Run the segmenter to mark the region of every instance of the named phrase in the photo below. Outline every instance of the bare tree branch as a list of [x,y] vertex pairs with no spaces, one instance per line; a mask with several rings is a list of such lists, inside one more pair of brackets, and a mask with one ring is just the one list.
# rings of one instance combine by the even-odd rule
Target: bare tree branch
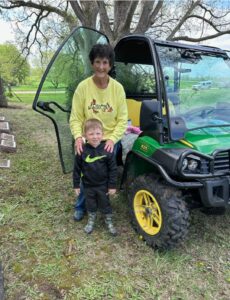
[[132,18],[132,17],[137,6],[139,1],[114,1],[114,28],[113,28],[115,40],[118,40],[121,36],[130,32],[130,26]]
[[118,31],[119,29],[125,33],[128,33],[130,28],[131,23],[133,15],[135,11],[139,1],[130,1],[130,4],[126,13],[127,14],[125,20],[125,22],[118,27]]
[[100,20],[101,28],[104,33],[106,33],[106,34],[109,39],[109,40],[113,41],[114,39],[113,33],[110,26],[110,22],[106,9],[105,2],[103,1],[97,1],[98,9],[99,7]]
[[229,14],[229,12],[228,10],[225,14],[218,16],[213,14],[213,12],[209,9],[205,7],[205,6],[200,3],[199,5],[204,11],[209,13],[214,19],[219,19],[217,18],[221,19],[225,17]]
[[134,32],[137,33],[145,32],[150,25],[150,14],[153,8],[155,1],[150,1],[142,0],[141,3],[141,11],[139,19],[139,21]]
[[18,20],[18,22],[24,22],[28,20],[34,15],[35,15],[35,12],[32,12],[32,13],[25,17],[25,18]]
[[87,1],[82,0],[80,1],[81,7],[78,2],[79,1],[73,1],[71,0],[67,2],[69,2],[75,14],[80,21],[83,26],[86,26],[94,28],[96,27],[96,20],[98,13],[98,8],[96,2],[97,1]]
[[174,28],[171,32],[171,33],[167,38],[167,40],[172,40],[175,35],[180,29],[181,27],[185,22],[194,9],[200,4],[200,0],[194,2],[193,3],[192,1],[190,6],[187,10],[182,18],[181,18],[179,22]]
[[212,24],[214,23],[209,20],[201,16],[197,15],[191,15],[186,19],[193,18],[199,19],[208,24],[214,29],[218,32],[222,32],[216,27],[219,25]]
[[150,26],[151,25],[154,23],[157,16],[163,5],[164,1],[160,0],[160,2],[159,0],[155,8],[151,14],[150,20],[151,22]]
[[[47,40],[45,35],[43,33],[40,28],[40,24],[42,20],[43,19],[47,17],[50,13],[51,12],[46,12],[43,16],[43,11],[42,11],[37,14],[37,17],[35,21],[24,40],[24,44],[25,44],[24,48],[21,50],[24,52],[28,52],[26,53],[26,57],[28,56],[32,47],[35,43],[35,41],[38,45],[40,50],[42,49],[41,43],[38,38],[38,33],[40,33],[43,37],[46,41]],[[33,30],[35,30],[34,36],[32,41],[30,43],[30,38],[32,34]],[[42,51],[39,52],[43,53],[42,52]]]
[[154,24],[156,20],[156,18],[159,12],[163,5],[164,1],[160,0],[157,3],[155,7],[154,8],[155,1],[153,1],[143,0],[142,3],[144,5],[143,8],[138,24],[134,32],[137,33],[142,33],[147,31],[150,27],[150,26]]
[[[41,49],[42,46],[50,47],[54,35],[57,39],[66,34],[69,28],[75,26],[78,20],[84,26],[98,28],[97,24],[99,24],[103,33],[108,36],[111,43],[114,44],[123,36],[132,33],[148,33],[154,38],[158,38],[170,40],[184,40],[197,42],[217,37],[229,33],[230,19],[229,21],[230,12],[224,5],[221,10],[218,1],[218,6],[214,6],[217,2],[212,2],[204,0],[189,0],[185,1],[173,0],[137,0],[133,1],[107,0],[103,1],[99,0],[82,0],[72,1],[57,0],[57,5],[51,5],[55,1],[41,0],[0,0],[0,12],[10,19],[15,21],[21,33],[19,37],[19,43],[24,36],[23,47],[30,51],[33,44],[37,43]],[[27,26],[30,26],[26,33]]]
[[173,41],[181,41],[179,40],[183,41],[198,42],[207,40],[215,38],[226,34],[230,34],[230,30],[226,30],[226,31],[219,32],[215,34],[210,35],[203,37],[198,38],[194,38],[187,36],[180,36],[172,38]]
[[65,21],[71,25],[75,22],[75,21],[74,17],[65,11],[53,6],[49,5],[38,4],[32,1],[19,1],[9,0],[6,2],[10,4],[8,5],[4,5],[0,4],[0,8],[7,9],[7,10],[22,7],[32,8],[43,11],[48,11],[51,13],[55,13],[62,17],[66,20]]

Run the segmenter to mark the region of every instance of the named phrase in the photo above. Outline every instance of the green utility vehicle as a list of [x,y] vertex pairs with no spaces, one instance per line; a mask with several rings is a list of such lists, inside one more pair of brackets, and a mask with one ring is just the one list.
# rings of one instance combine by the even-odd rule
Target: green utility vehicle
[[[135,140],[124,158],[124,153],[118,153],[118,164],[123,165],[122,185],[126,190],[131,219],[134,228],[147,244],[155,248],[167,249],[175,246],[183,240],[187,234],[189,223],[189,210],[192,206],[225,211],[230,205],[229,195],[230,173],[230,68],[229,54],[222,49],[163,41],[156,41],[145,35],[131,35],[122,38],[115,46],[116,59],[114,77],[123,84],[126,92],[129,114],[132,125],[141,129],[141,134],[135,136]],[[109,42],[106,36],[97,31],[87,28],[81,27],[74,30],[60,47],[49,64],[38,89],[33,105],[35,110],[51,119],[55,127],[61,162],[64,173],[72,171],[74,153],[73,142],[68,123],[73,93],[78,83],[91,74],[91,67],[88,58],[88,54],[93,44]],[[194,85],[204,82],[213,82],[208,89],[193,89]],[[56,87],[46,92],[52,82],[56,82]],[[126,145],[127,134],[122,141],[122,145]]]

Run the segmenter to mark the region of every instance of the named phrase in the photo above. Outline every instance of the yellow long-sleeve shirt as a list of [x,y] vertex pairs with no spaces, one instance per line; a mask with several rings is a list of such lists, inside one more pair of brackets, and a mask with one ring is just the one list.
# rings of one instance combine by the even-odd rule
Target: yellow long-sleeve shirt
[[104,130],[104,140],[111,139],[115,143],[120,140],[126,129],[128,116],[127,113],[127,107],[124,90],[121,84],[112,78],[110,76],[109,80],[108,87],[104,89],[98,88],[93,81],[93,77],[89,77],[81,82],[76,89],[73,97],[71,114],[70,117],[70,128],[74,139],[83,136],[83,126],[85,121],[90,118],[97,118],[102,122]]

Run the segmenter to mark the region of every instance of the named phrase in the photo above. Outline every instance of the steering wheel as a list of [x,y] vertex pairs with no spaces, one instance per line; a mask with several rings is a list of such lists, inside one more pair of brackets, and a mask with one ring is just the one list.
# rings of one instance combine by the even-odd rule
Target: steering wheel
[[213,108],[215,107],[209,106],[206,106],[202,107],[198,107],[191,110],[183,115],[184,119],[185,117],[187,121],[194,120],[195,118],[199,118],[204,119],[210,114],[217,109]]

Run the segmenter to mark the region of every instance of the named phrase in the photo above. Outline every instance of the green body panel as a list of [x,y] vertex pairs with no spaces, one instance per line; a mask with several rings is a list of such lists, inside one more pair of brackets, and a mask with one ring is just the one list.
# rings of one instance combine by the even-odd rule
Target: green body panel
[[210,127],[192,131],[187,133],[184,140],[188,142],[192,145],[191,149],[193,149],[204,154],[210,154],[214,151],[218,149],[229,149],[230,147],[230,127]]
[[133,151],[134,151],[144,156],[148,157],[152,156],[155,151],[159,149],[186,148],[190,148],[180,142],[173,142],[168,144],[164,144],[162,145],[159,143],[154,139],[148,136],[143,136],[145,137],[141,137],[136,140],[133,146]]
[[211,127],[209,128],[205,128],[187,132],[185,137],[182,141],[174,142],[162,145],[159,144],[155,139],[148,136],[144,136],[137,139],[134,144],[133,149],[136,152],[144,156],[148,157],[152,156],[155,151],[159,149],[186,148],[195,150],[204,154],[210,154],[214,151],[218,149],[230,149],[230,127]]
[[160,148],[160,144],[157,141],[150,137],[146,136],[144,137],[139,137],[134,143],[133,147],[133,151],[134,151],[143,155],[147,157],[151,156],[156,150]]

